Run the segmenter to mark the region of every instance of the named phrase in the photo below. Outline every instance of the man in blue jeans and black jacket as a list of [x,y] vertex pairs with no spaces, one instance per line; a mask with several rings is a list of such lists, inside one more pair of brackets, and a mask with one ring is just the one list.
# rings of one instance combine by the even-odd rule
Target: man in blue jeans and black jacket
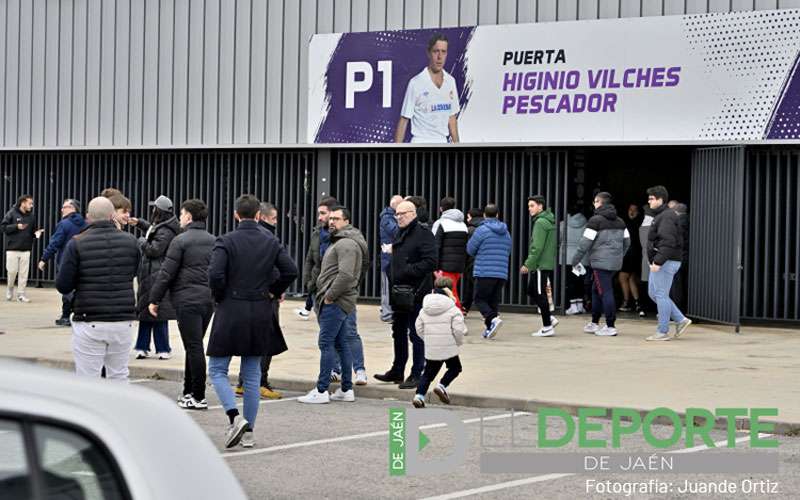
[[[657,334],[647,337],[647,341],[668,341],[681,335],[692,323],[690,319],[686,318],[669,296],[674,277],[680,271],[683,246],[682,230],[677,212],[667,207],[668,193],[664,186],[655,186],[647,189],[648,203],[655,216],[648,235],[647,254],[650,265],[650,274],[648,284],[648,294],[658,307],[658,321]],[[669,324],[670,318],[677,323],[674,337],[669,336]]]

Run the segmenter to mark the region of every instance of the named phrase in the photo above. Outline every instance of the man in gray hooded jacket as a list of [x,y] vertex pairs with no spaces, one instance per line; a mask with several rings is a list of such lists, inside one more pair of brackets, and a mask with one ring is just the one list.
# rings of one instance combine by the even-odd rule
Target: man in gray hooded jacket
[[[332,207],[329,219],[331,234],[331,244],[322,260],[320,274],[317,280],[317,293],[315,299],[315,306],[320,328],[318,344],[321,352],[320,370],[317,386],[304,396],[297,399],[302,403],[327,403],[331,400],[351,402],[355,400],[352,379],[353,358],[351,348],[353,342],[350,338],[354,332],[356,303],[359,285],[368,265],[368,253],[366,241],[360,231],[351,225],[349,210],[340,206]],[[332,373],[337,363],[337,353],[341,364],[341,386],[332,396],[328,392]]]
[[[630,236],[624,221],[617,216],[616,209],[611,203],[611,195],[606,192],[599,192],[594,199],[595,215],[589,219],[577,249],[570,264],[575,268],[588,252],[590,266],[593,274],[592,299],[592,321],[584,327],[584,332],[602,336],[614,336],[618,333],[615,327],[616,311],[613,284],[613,277],[622,267],[624,256],[630,246]],[[599,319],[604,313],[606,318],[606,326],[600,328]]]

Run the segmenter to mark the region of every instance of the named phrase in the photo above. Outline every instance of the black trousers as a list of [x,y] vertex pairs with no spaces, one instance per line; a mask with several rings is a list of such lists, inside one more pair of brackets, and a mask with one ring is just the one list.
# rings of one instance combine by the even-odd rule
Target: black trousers
[[475,284],[474,303],[480,311],[484,319],[486,327],[489,328],[493,319],[499,315],[499,305],[502,293],[506,280],[497,278],[480,278],[475,278]]
[[542,316],[543,326],[547,327],[551,326],[551,315],[546,291],[547,281],[554,283],[554,272],[551,270],[539,270],[534,272],[530,272],[528,275],[527,294],[538,307]]
[[688,292],[688,262],[682,262],[679,271],[675,274],[669,295],[672,300],[682,312],[687,310]]
[[472,307],[474,299],[474,279],[472,275],[474,266],[471,264],[466,267],[460,282],[462,289],[460,294],[462,306],[468,312]]
[[213,313],[213,307],[211,303],[202,305],[190,305],[182,306],[177,309],[177,321],[183,345],[186,353],[185,358],[185,367],[183,395],[190,394],[198,401],[205,399],[206,377],[206,359],[203,346],[203,340]]
[[596,269],[592,270],[594,282],[592,290],[592,323],[599,323],[600,317],[605,314],[607,326],[611,328],[615,327],[616,311],[616,307],[614,295],[613,280],[616,271],[611,271]]
[[417,388],[417,394],[426,395],[430,385],[441,369],[442,365],[446,365],[447,369],[440,382],[443,386],[448,387],[452,381],[462,372],[462,367],[459,356],[455,356],[446,360],[425,360],[425,368]]

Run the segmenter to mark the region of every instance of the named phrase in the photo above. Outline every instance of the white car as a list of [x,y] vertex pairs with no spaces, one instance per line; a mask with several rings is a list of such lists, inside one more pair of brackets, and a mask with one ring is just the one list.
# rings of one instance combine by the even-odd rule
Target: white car
[[68,373],[21,362],[0,359],[0,499],[43,499],[47,498],[82,499],[247,499],[239,483],[213,443],[194,421],[166,397],[143,388],[111,381],[84,378]]

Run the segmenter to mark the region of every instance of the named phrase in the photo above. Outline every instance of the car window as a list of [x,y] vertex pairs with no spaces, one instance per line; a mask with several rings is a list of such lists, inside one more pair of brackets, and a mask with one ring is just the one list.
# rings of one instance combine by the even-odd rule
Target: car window
[[0,419],[0,499],[13,499],[28,498],[32,496],[30,471],[27,464],[27,458],[22,429],[18,422]]
[[122,500],[124,496],[120,481],[106,455],[91,442],[81,435],[71,431],[47,425],[37,424],[34,428],[35,440],[42,474],[44,498],[60,498],[96,500]]

